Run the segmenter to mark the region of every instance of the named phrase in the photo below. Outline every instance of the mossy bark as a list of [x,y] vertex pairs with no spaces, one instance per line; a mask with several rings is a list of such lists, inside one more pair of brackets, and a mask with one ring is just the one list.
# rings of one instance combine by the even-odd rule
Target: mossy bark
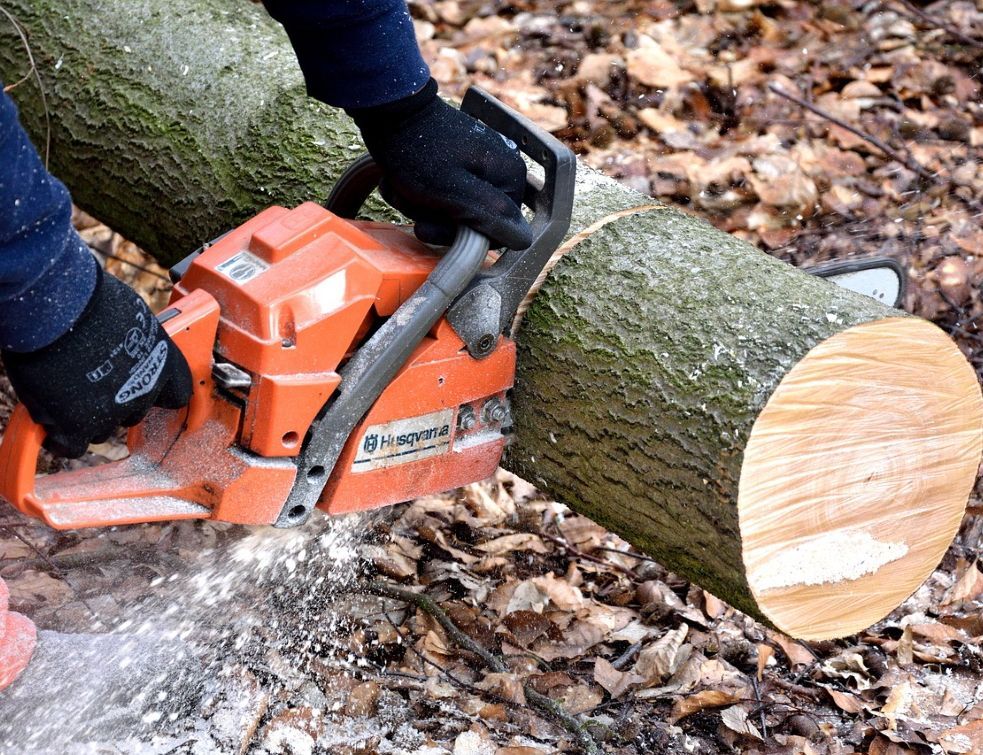
[[[760,616],[746,583],[735,502],[744,446],[754,421],[780,380],[812,347],[843,329],[891,314],[886,308],[792,269],[699,220],[664,207],[614,220],[582,242],[559,264],[526,315],[519,333],[520,365],[514,399],[517,434],[506,465],[735,606]],[[290,205],[324,196],[345,164],[361,150],[355,130],[343,115],[307,98],[287,37],[255,4],[233,0],[3,0],[27,30],[43,83],[51,118],[51,169],[68,184],[80,205],[169,264],[270,203]],[[581,171],[572,234],[613,213],[651,201],[585,169]],[[27,70],[26,56],[12,28],[0,23],[0,78],[11,83]],[[46,139],[43,110],[36,83],[24,83],[13,94],[38,145]]]

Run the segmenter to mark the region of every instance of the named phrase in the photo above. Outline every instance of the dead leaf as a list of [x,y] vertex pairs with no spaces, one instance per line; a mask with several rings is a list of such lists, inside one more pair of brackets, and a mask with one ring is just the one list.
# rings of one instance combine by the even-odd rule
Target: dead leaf
[[966,568],[955,584],[944,594],[941,605],[946,606],[961,603],[975,598],[983,592],[983,574],[978,567],[977,562],[971,562]]
[[515,533],[499,537],[475,547],[480,550],[491,555],[500,555],[517,551],[529,551],[540,554],[545,554],[549,551],[539,536],[532,533]]
[[835,703],[841,710],[853,714],[861,713],[865,708],[864,704],[857,696],[826,687],[826,691]]
[[654,643],[641,651],[633,669],[635,673],[643,678],[647,686],[654,686],[670,676],[677,670],[685,656],[680,652],[689,629],[688,624],[681,624],[676,630],[670,631]]
[[764,644],[757,644],[757,681],[762,681],[764,669],[765,669],[769,660],[774,656],[774,650],[770,645]]
[[763,737],[756,727],[748,720],[748,712],[741,705],[736,705],[721,711],[721,719],[724,725],[729,729],[739,734],[757,739],[763,741]]
[[686,717],[705,709],[726,706],[739,701],[742,696],[732,691],[716,690],[704,690],[676,701],[673,705],[669,720],[673,724]]
[[630,687],[635,684],[639,684],[645,681],[645,677],[633,672],[623,672],[614,668],[610,662],[603,658],[597,658],[594,667],[594,680],[608,692],[614,700],[619,697]]
[[660,44],[650,37],[642,35],[639,40],[639,46],[627,54],[626,59],[627,69],[629,77],[646,86],[657,88],[670,88],[693,81],[693,75],[681,68],[675,58],[667,52]]
[[478,682],[474,686],[479,689],[491,692],[508,701],[520,705],[526,705],[526,699],[522,681],[516,673],[508,672],[489,672]]

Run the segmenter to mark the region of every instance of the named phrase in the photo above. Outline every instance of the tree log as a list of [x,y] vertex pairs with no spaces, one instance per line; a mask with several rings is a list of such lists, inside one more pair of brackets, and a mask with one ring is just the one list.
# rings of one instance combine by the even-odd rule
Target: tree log
[[[804,274],[699,221],[582,168],[568,250],[528,310],[518,334],[520,367],[513,399],[517,434],[505,461],[507,466],[728,602],[795,637],[838,637],[862,629],[891,611],[933,571],[957,529],[980,460],[983,408],[975,374],[949,339],[933,326]],[[28,32],[51,120],[51,168],[70,185],[80,205],[169,264],[270,203],[288,205],[325,196],[334,178],[362,147],[345,116],[306,98],[293,55],[282,31],[257,6],[238,0],[4,0]],[[11,83],[27,72],[27,57],[12,28],[0,27],[0,77]],[[47,135],[38,86],[28,81],[13,91],[38,145]]]

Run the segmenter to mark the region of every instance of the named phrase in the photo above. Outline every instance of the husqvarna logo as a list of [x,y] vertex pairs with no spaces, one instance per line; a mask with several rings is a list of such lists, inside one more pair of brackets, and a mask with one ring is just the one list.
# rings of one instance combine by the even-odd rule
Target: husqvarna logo
[[360,472],[412,462],[449,452],[454,418],[454,409],[444,409],[426,415],[404,418],[366,428],[356,456],[352,463],[353,471]]

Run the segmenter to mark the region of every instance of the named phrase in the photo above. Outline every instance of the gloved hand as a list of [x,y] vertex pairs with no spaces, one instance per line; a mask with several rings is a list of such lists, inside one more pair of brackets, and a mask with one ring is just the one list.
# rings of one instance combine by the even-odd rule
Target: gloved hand
[[73,327],[51,344],[34,352],[22,353],[3,350],[3,362],[14,389],[34,420],[46,428],[45,447],[61,456],[76,458],[84,453],[90,442],[104,442],[119,425],[133,426],[154,406],[177,409],[189,402],[192,388],[191,374],[185,359],[140,297],[126,285],[98,269],[98,279],[91,300]]
[[415,221],[415,234],[425,243],[450,244],[460,223],[488,236],[493,247],[502,246],[512,249],[524,249],[532,243],[531,230],[520,210],[526,182],[526,167],[515,144],[470,116],[451,106],[438,97],[436,83],[432,78],[421,91],[397,102],[375,107],[347,111],[359,128],[370,153],[384,172],[379,192],[389,204]]

